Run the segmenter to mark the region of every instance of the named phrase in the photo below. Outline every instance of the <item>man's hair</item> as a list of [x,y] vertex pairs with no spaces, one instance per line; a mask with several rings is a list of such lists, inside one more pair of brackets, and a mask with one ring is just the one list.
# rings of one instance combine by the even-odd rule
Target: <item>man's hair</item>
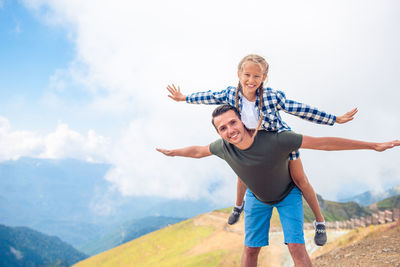
[[226,104],[223,105],[219,106],[213,111],[212,116],[212,123],[215,128],[217,131],[218,133],[218,130],[214,123],[214,118],[223,114],[231,110],[235,112],[235,113],[241,121],[241,116],[237,108],[233,106]]

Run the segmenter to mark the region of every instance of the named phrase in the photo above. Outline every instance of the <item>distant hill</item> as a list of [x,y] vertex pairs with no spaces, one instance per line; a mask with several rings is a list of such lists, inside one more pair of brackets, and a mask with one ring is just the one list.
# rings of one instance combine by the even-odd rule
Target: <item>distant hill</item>
[[389,198],[393,196],[400,195],[400,185],[391,188],[382,192],[367,191],[361,194],[346,198],[342,198],[338,201],[343,202],[348,202],[352,201],[357,203],[361,205],[362,206],[368,206],[372,204],[380,201],[384,199]]
[[174,224],[183,220],[182,218],[167,217],[161,216],[153,216],[134,220],[127,222],[120,226],[112,232],[108,233],[104,235],[99,238],[93,240],[89,243],[79,248],[83,252],[90,255],[94,255],[125,243],[139,237],[164,227],[169,225]]
[[376,203],[369,206],[372,210],[378,209],[379,210],[391,210],[394,208],[400,208],[400,194],[395,196],[394,196],[380,201]]
[[[365,216],[371,214],[371,210],[369,208],[361,206],[355,202],[348,202],[344,203],[332,201],[325,200],[318,194],[317,197],[322,213],[324,216],[326,221],[340,221],[349,219],[355,217],[360,217]],[[305,200],[303,198],[304,218],[305,222],[311,222],[315,219],[314,215]]]
[[59,266],[69,266],[88,257],[87,256],[73,248],[72,246],[62,241],[57,237],[52,237],[26,227],[8,227],[0,224],[0,266],[5,267],[10,267]]

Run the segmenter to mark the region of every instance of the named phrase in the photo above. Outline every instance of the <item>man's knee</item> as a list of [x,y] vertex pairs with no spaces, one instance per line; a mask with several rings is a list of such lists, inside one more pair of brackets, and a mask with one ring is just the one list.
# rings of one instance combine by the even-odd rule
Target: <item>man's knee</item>
[[293,243],[289,243],[288,246],[288,248],[295,264],[295,266],[308,267],[312,266],[312,264],[308,254],[305,248],[305,245],[303,244]]
[[295,243],[288,243],[288,248],[291,254],[301,255],[306,254],[307,254],[307,252],[305,248],[305,244]]
[[261,247],[249,247],[245,246],[244,251],[244,253],[248,256],[252,257],[253,256],[258,256],[258,255],[260,251]]

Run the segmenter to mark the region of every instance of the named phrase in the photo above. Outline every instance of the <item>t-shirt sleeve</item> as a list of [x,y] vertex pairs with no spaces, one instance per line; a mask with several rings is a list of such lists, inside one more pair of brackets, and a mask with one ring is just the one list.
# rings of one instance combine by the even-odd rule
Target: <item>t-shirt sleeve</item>
[[211,153],[223,159],[225,158],[224,155],[224,143],[222,139],[219,139],[210,144],[209,148]]
[[299,149],[302,143],[302,138],[304,137],[300,134],[295,133],[291,131],[283,131],[285,132],[280,132],[278,135],[279,144],[282,149],[283,150],[289,154],[290,153]]

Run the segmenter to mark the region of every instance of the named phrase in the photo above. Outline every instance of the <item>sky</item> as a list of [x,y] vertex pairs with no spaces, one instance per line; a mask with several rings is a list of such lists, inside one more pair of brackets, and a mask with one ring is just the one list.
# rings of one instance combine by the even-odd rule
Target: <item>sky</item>
[[[373,141],[387,141],[399,138],[400,124],[398,104],[400,77],[400,36],[400,4],[397,0],[277,1],[158,1],[154,1],[0,0],[0,161],[13,160],[23,157],[52,158],[73,158],[93,162],[105,162],[113,165],[105,178],[125,196],[156,196],[180,199],[208,199],[225,205],[232,204],[235,197],[236,177],[226,164],[216,157],[201,159],[168,158],[155,151],[156,147],[170,148],[208,144],[219,138],[210,122],[210,115],[215,106],[194,105],[174,102],[167,97],[166,85],[173,83],[179,85],[184,94],[209,90],[219,91],[237,83],[237,63],[249,53],[261,54],[270,64],[267,87],[284,91],[288,98],[317,107],[332,114],[341,115],[355,107],[359,109],[355,119],[347,124],[330,126],[317,125],[283,113],[283,118],[296,132],[313,136],[334,136]],[[370,151],[324,152],[302,150],[301,155],[305,171],[316,192],[331,200],[369,190],[381,190],[400,183],[399,148],[381,153]]]

